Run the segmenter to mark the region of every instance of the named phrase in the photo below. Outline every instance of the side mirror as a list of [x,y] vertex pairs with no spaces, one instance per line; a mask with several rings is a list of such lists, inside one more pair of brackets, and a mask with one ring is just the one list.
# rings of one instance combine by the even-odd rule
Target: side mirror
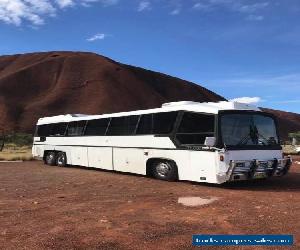
[[216,140],[216,138],[214,137],[206,137],[205,140],[204,145],[210,147],[211,147],[215,146]]

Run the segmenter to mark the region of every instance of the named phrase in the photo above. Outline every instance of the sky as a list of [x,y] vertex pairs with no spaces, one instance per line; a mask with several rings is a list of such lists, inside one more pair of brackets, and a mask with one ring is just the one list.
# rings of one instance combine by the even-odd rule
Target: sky
[[0,55],[45,51],[90,51],[109,57],[120,62],[164,73],[197,83],[229,99],[250,103],[260,106],[300,113],[300,0],[294,0],[0,0]]

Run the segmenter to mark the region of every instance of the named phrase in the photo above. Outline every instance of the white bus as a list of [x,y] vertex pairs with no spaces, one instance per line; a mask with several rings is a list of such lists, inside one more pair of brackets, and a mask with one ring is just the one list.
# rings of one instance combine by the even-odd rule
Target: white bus
[[98,115],[64,115],[39,119],[34,137],[33,156],[44,160],[45,164],[62,166],[73,165],[152,176],[159,179],[172,181],[177,180],[185,180],[220,184],[231,181],[264,178],[275,176],[284,176],[289,170],[292,160],[288,157],[284,158],[278,135],[276,120],[271,114],[263,112],[258,108],[250,105],[233,102],[201,103],[184,101],[186,102],[164,103],[161,108],[121,113]]

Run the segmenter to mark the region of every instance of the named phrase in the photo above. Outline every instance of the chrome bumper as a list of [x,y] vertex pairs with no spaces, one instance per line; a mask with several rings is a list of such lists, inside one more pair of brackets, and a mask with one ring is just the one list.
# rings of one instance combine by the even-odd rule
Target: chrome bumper
[[277,177],[283,176],[287,174],[292,164],[292,159],[289,157],[282,159],[276,159],[265,161],[260,160],[256,160],[230,161],[229,168],[227,174],[227,180],[230,181],[257,179],[267,178],[273,176],[279,176]]

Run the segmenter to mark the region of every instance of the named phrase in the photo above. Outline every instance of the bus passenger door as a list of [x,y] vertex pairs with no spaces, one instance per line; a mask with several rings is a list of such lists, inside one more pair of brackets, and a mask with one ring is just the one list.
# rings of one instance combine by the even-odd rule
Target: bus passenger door
[[113,170],[112,153],[112,148],[110,147],[89,147],[88,150],[88,155],[89,167],[96,168],[98,168],[108,170]]
[[145,175],[146,173],[144,150],[142,149],[138,149],[118,148],[114,148],[113,151],[113,160],[114,170],[122,172],[127,172]]

